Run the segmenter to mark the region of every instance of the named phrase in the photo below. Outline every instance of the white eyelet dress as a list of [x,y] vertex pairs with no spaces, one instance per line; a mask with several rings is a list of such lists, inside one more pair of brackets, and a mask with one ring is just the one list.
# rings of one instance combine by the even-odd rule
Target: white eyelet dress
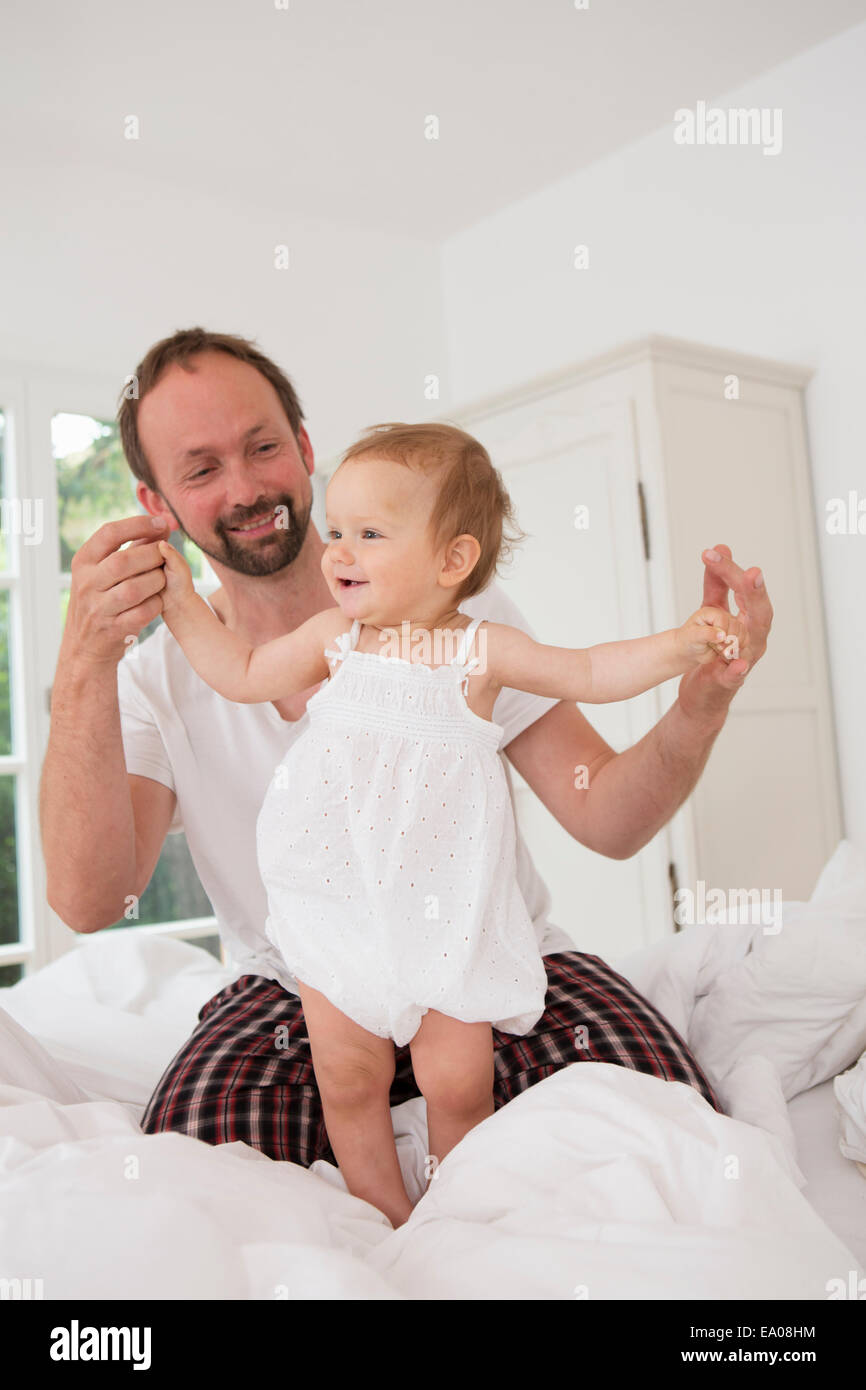
[[258,864],[268,896],[267,936],[281,952],[294,979],[317,990],[362,1027],[401,1046],[413,1038],[428,1007],[465,1022],[488,1021],[507,1033],[527,1033],[542,1015],[548,983],[534,928],[516,879],[514,811],[497,749],[504,729],[470,711],[464,697],[477,657],[466,661],[480,618],[463,631],[454,661],[439,668],[355,649],[361,625],[357,619],[325,654],[341,662],[332,678],[308,700],[309,728],[291,746],[271,782],[257,821]]

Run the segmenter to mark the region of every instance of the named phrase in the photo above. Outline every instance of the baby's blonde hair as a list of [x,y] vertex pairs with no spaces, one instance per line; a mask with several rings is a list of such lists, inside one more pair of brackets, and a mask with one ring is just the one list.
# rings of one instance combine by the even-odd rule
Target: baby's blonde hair
[[410,424],[394,422],[372,425],[343,454],[341,463],[370,454],[438,477],[439,489],[428,523],[434,550],[463,534],[470,534],[479,542],[480,554],[472,571],[454,592],[454,605],[485,589],[495,574],[498,564],[511,558],[513,547],[527,536],[517,525],[514,507],[498,470],[494,467],[485,448],[476,439],[456,426],[443,423]]

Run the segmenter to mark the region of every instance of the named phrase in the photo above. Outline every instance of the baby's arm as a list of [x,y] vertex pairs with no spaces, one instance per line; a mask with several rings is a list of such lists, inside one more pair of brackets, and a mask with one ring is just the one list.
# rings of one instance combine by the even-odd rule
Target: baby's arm
[[330,674],[323,648],[346,623],[342,613],[335,608],[325,610],[284,636],[254,647],[223,625],[201,597],[195,592],[189,567],[177,550],[164,540],[158,544],[165,561],[166,585],[163,591],[163,618],[193,667],[203,680],[224,697],[237,703],[258,703],[278,699],[306,689]]
[[645,637],[602,644],[586,649],[569,649],[541,644],[519,629],[500,624],[487,624],[488,636],[487,669],[494,684],[544,696],[585,703],[607,703],[631,698],[698,665],[715,659],[717,652],[727,660],[737,659],[746,640],[746,627],[742,617],[735,617],[721,608],[701,607],[681,627]]

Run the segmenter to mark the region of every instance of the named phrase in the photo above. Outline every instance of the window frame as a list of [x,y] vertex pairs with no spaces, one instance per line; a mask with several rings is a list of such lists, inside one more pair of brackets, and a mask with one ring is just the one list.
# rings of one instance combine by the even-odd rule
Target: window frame
[[[10,570],[0,576],[0,588],[10,593],[10,697],[15,743],[12,756],[0,755],[0,775],[16,775],[16,840],[19,906],[19,943],[0,945],[0,968],[20,963],[25,978],[98,933],[74,933],[48,904],[46,872],[39,828],[39,783],[50,731],[49,703],[62,637],[60,602],[63,585],[60,557],[56,468],[51,446],[51,418],[65,412],[114,422],[123,381],[105,373],[87,373],[0,359],[0,405],[7,422],[5,496],[43,499],[43,543],[25,546],[17,536],[6,536]],[[215,915],[173,922],[133,925],[122,929],[192,940],[220,935]],[[196,584],[201,593],[210,593],[210,585]],[[137,505],[132,496],[130,515]]]

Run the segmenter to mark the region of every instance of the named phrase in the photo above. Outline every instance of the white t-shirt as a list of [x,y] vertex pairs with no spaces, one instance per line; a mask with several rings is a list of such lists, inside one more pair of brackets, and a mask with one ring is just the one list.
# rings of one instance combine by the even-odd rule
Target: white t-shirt
[[[271,703],[237,704],[216,693],[198,676],[164,622],[143,644],[134,645],[117,667],[118,695],[127,773],[151,778],[175,791],[177,803],[169,832],[184,832],[199,879],[213,907],[224,948],[238,974],[256,974],[276,981],[296,995],[297,985],[264,930],[268,912],[267,894],[258,871],[256,844],[257,817],[274,771],[288,748],[310,725],[307,713],[294,723],[283,719]],[[551,898],[517,829],[517,877],[543,955],[576,949],[573,942],[547,919]],[[495,703],[491,718],[504,728],[500,751],[513,804],[513,789],[508,762],[501,749],[554,706],[558,700],[503,688]],[[495,581],[482,593],[465,600],[459,610],[470,616],[513,625],[535,636],[517,607]]]

